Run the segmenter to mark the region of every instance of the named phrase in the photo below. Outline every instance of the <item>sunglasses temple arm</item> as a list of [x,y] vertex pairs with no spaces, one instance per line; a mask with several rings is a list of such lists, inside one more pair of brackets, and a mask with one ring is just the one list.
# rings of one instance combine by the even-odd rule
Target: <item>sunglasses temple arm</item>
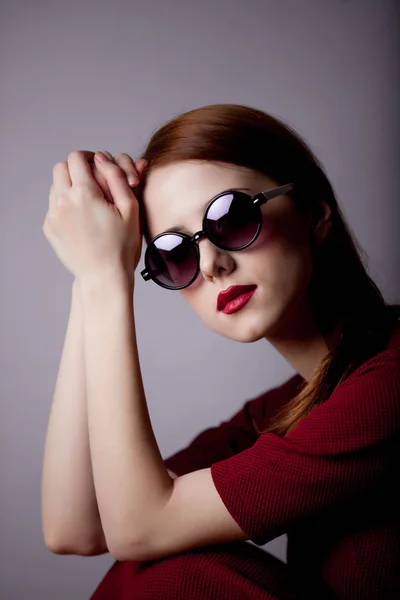
[[[263,192],[257,195],[257,198],[254,203],[257,204],[264,204],[265,202],[282,194],[284,194],[294,189],[294,184],[286,184],[273,189]],[[260,202],[260,195],[263,196],[263,200]]]
[[[143,278],[143,279],[147,281],[151,279],[150,275],[147,269],[146,269],[142,271],[141,274]],[[161,271],[154,269],[153,268],[153,272],[155,276],[161,274]]]

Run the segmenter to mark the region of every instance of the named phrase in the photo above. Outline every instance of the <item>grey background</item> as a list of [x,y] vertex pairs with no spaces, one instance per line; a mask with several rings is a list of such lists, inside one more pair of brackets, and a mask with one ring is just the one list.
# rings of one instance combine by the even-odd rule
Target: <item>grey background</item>
[[[399,300],[400,278],[398,237],[399,135],[397,130],[399,2],[386,0],[328,0],[166,1],[162,0],[97,2],[70,0],[66,2],[1,0],[0,9],[1,126],[0,169],[1,202],[0,239],[1,283],[0,310],[1,343],[0,496],[1,533],[0,594],[4,600],[87,599],[114,560],[110,555],[89,558],[53,555],[44,545],[41,528],[40,483],[45,433],[68,319],[72,276],[63,268],[42,233],[54,163],[66,159],[72,149],[106,149],[113,153],[128,152],[136,159],[153,131],[172,116],[206,104],[229,102],[255,106],[281,117],[305,137],[326,167],[348,221],[370,259],[370,272],[389,301]],[[142,371],[153,427],[164,458],[188,444],[198,432],[231,416],[248,399],[292,376],[293,370],[264,339],[254,344],[233,343],[206,329],[177,293],[166,291],[137,277],[135,311]],[[287,539],[282,536],[265,547],[284,560]]]

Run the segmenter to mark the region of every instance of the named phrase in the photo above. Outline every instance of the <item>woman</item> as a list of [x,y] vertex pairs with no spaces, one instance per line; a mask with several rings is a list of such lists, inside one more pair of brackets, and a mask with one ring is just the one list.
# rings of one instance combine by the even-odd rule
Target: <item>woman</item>
[[[109,550],[117,559],[90,600],[114,598],[283,599],[308,598],[362,600],[399,597],[400,545],[398,473],[400,451],[400,306],[387,304],[366,269],[322,167],[302,139],[286,125],[262,111],[244,106],[219,104],[196,109],[175,118],[155,132],[138,164],[135,194],[128,190],[125,174],[130,169],[109,159],[99,165],[95,182],[83,157],[75,155],[67,160],[71,178],[53,186],[53,197],[64,197],[62,218],[53,217],[45,232],[63,263],[76,277],[83,309],[90,455],[102,534],[91,555]],[[286,382],[249,401],[230,420],[199,434],[189,446],[163,462],[152,431],[140,375],[133,314],[129,298],[133,292],[142,232],[147,243],[143,278],[171,290],[179,290],[203,321],[215,331],[235,341],[251,342],[266,338],[294,368],[297,374]],[[284,533],[288,534],[287,565],[245,540],[262,545]],[[107,184],[115,205],[109,218],[96,190],[98,183],[104,192]],[[53,214],[57,215],[57,200],[53,200]]]

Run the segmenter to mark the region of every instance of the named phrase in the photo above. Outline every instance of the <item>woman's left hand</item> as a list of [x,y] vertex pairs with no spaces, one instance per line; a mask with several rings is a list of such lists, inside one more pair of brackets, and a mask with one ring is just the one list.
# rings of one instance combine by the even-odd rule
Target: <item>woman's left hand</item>
[[[140,259],[142,244],[142,227],[138,202],[127,180],[125,173],[120,167],[101,153],[95,154],[95,164],[104,177],[114,200],[113,204],[108,202],[94,176],[88,160],[85,151],[74,151],[69,154],[67,162],[56,163],[53,168],[53,183],[50,188],[49,207],[43,226],[43,232],[64,266],[80,281],[118,270],[124,269],[129,278],[133,282],[135,269]],[[98,155],[105,156],[105,162],[98,162]]]

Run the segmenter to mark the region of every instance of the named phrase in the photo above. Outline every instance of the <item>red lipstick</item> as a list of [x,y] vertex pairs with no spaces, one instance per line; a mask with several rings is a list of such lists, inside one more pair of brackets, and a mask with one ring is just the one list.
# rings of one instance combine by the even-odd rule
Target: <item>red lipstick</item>
[[244,286],[232,286],[218,295],[217,304],[217,310],[229,314],[235,312],[244,306],[250,299],[254,293],[257,287],[256,285],[248,285]]

